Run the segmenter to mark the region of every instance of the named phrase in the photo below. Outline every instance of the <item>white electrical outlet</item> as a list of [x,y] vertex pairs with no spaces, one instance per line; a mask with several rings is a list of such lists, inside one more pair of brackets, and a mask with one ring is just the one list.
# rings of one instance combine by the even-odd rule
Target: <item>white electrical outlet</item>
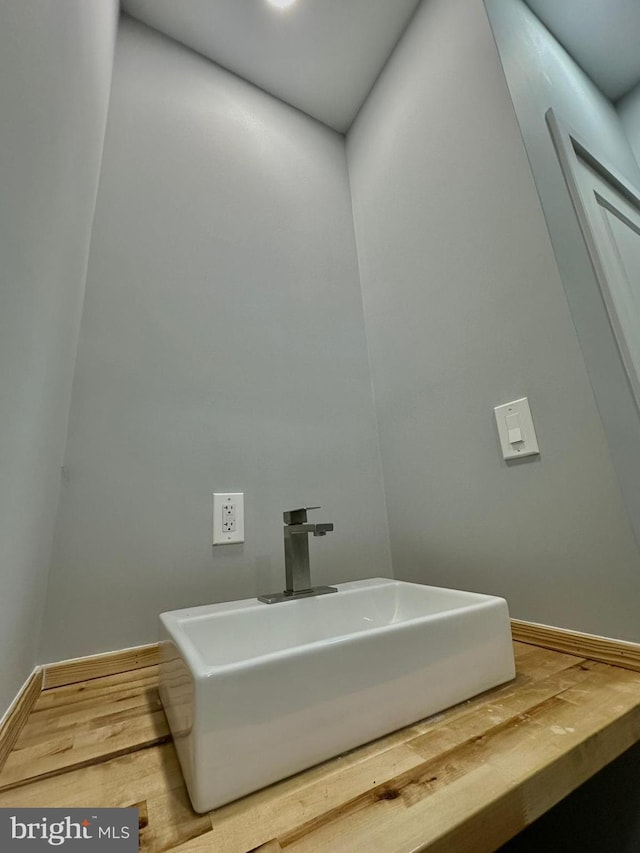
[[224,503],[222,509],[222,524],[223,532],[227,533],[236,531],[236,504],[230,500]]
[[213,493],[213,545],[231,544],[244,542],[244,493]]

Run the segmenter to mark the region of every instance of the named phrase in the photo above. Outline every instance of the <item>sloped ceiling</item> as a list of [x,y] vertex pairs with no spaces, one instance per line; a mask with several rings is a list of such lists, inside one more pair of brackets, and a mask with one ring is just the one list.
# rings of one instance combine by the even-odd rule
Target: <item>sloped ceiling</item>
[[418,5],[419,0],[297,0],[289,9],[276,9],[266,0],[123,0],[122,7],[125,12],[206,56],[217,63],[341,132],[347,130]]
[[640,82],[640,0],[526,0],[527,4],[605,95],[614,102]]

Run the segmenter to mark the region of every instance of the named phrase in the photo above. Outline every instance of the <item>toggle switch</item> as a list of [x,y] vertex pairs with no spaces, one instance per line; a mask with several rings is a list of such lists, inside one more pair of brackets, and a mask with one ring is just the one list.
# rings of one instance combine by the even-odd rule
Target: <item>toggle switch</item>
[[506,415],[506,422],[508,438],[510,444],[515,444],[523,441],[520,419],[518,414]]
[[503,456],[505,460],[540,454],[528,400],[525,397],[497,407],[494,410]]

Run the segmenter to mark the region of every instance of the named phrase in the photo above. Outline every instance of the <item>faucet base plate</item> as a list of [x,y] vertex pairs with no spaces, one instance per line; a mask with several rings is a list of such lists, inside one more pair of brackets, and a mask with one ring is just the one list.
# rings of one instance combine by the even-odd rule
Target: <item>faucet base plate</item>
[[258,596],[257,600],[267,604],[271,604],[294,600],[295,599],[316,596],[338,592],[337,588],[328,586],[318,586],[304,590],[293,592],[286,591]]

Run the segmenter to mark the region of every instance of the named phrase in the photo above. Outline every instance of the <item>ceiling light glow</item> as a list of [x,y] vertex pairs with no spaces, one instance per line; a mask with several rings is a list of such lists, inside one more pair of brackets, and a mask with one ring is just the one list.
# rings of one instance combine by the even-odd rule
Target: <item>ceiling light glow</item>
[[294,5],[297,0],[266,0],[272,6],[279,9],[286,9]]

